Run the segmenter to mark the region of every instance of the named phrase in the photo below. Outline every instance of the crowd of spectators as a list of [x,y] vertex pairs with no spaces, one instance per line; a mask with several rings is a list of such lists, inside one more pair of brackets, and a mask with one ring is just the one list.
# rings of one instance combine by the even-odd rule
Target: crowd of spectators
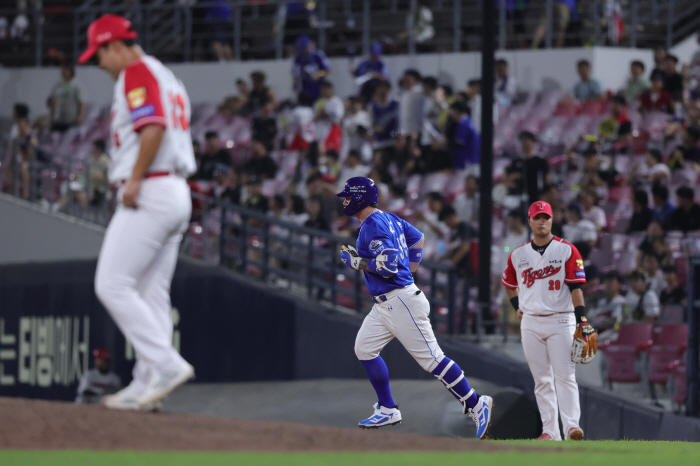
[[[280,101],[261,70],[236,80],[236,95],[224,97],[216,112],[192,124],[197,171],[190,179],[193,192],[269,215],[276,219],[348,237],[356,235],[356,222],[341,215],[335,195],[352,176],[370,176],[378,183],[381,207],[411,219],[428,235],[424,257],[456,267],[460,277],[471,280],[477,271],[474,251],[479,231],[481,95],[479,78],[470,79],[460,90],[409,67],[398,77],[390,76],[382,57],[382,44],[372,43],[369,56],[350,71],[355,80],[356,92],[348,96],[336,96],[329,60],[307,35],[298,37],[294,44],[296,53],[290,79],[297,98]],[[620,314],[616,309],[608,318],[636,319],[659,314],[659,305],[679,301],[678,285],[685,278],[670,271],[685,251],[677,238],[690,237],[700,231],[700,206],[695,201],[700,159],[700,71],[700,51],[690,64],[678,69],[678,60],[659,47],[655,52],[656,67],[648,72],[640,60],[630,63],[630,76],[623,89],[605,90],[586,60],[577,63],[580,80],[556,108],[597,108],[600,126],[553,155],[538,132],[520,128],[511,144],[496,155],[502,169],[495,174],[493,191],[495,244],[499,247],[493,264],[503,265],[508,253],[528,236],[524,208],[536,199],[551,203],[554,213],[554,233],[577,246],[584,257],[591,292],[605,288],[607,306],[616,299],[615,284],[627,282],[627,301],[636,299],[635,312]],[[49,117],[30,123],[27,106],[17,104],[3,168],[3,189],[31,197],[29,169],[34,160],[42,160],[41,134],[56,134],[80,126],[85,112],[84,98],[71,67],[65,65],[47,100]],[[104,140],[95,140],[86,169],[65,181],[57,208],[77,205],[82,211],[104,204],[111,196],[104,176],[108,166]],[[498,123],[522,102],[523,96],[504,59],[496,61],[494,120]],[[610,249],[609,238],[621,234],[639,238],[632,258],[623,264],[602,260],[621,249]],[[650,115],[663,118],[660,130],[652,135],[639,123]],[[193,222],[206,223],[207,210],[195,202]],[[440,179],[444,184],[425,190],[426,179]]]

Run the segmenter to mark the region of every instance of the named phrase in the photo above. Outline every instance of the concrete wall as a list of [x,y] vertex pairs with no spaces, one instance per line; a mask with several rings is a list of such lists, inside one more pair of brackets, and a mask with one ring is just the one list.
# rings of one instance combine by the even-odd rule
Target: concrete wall
[[104,229],[96,226],[64,215],[48,214],[37,206],[5,194],[0,194],[0,264],[58,261],[76,259],[93,259],[97,258],[104,234]]
[[[628,73],[629,62],[636,59],[641,60],[651,67],[652,63],[652,51],[643,49],[581,48],[582,49],[510,51],[496,54],[510,61],[513,75],[523,90],[540,90],[546,88],[572,88],[578,79],[575,64],[579,59],[586,58],[593,64],[594,74],[606,88],[617,89],[623,86]],[[267,73],[270,84],[282,98],[292,96],[290,73],[291,59],[281,60],[250,61],[238,63],[171,64],[171,68],[185,83],[192,102],[219,102],[223,96],[235,93],[234,81],[238,78],[247,78],[252,70],[261,69]],[[457,89],[464,88],[468,79],[480,76],[480,53],[477,52],[385,56],[394,84],[405,68],[414,67],[424,74],[437,76],[441,83],[451,84]],[[59,70],[55,68],[17,68],[0,70],[0,116],[11,116],[11,103],[20,101],[28,103],[34,116],[46,112],[45,104],[48,93],[59,78]],[[101,70],[93,66],[78,67],[76,79],[82,84],[88,102],[106,106],[112,101],[113,81]],[[336,86],[339,95],[349,95],[357,90],[349,71],[350,65],[347,58],[332,58],[331,80]]]

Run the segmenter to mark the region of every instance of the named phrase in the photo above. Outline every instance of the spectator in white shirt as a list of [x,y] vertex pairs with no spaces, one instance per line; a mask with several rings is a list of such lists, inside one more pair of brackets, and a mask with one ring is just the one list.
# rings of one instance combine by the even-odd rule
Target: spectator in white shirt
[[480,193],[478,192],[479,188],[479,180],[473,175],[469,175],[465,178],[464,187],[464,192],[458,195],[454,200],[452,205],[456,212],[460,221],[468,223],[479,222],[479,209]]
[[343,190],[347,180],[354,177],[365,176],[369,173],[369,167],[361,164],[360,159],[360,155],[358,151],[352,148],[348,153],[348,154],[343,166],[340,171],[337,181],[337,189],[341,191]]
[[562,227],[563,231],[564,239],[570,243],[575,243],[580,241],[587,242],[593,248],[597,240],[597,231],[595,225],[589,220],[583,219],[581,205],[577,203],[570,203],[566,212],[566,217],[567,223]]
[[353,150],[359,153],[361,160],[365,163],[369,163],[372,158],[372,147],[369,141],[369,136],[371,128],[371,119],[369,114],[363,107],[361,98],[358,96],[352,96],[348,99],[347,112],[343,121],[342,126],[343,142],[341,150],[341,159],[345,158],[349,151]]
[[[525,220],[522,213],[518,210],[512,210],[508,213],[506,226],[508,231],[503,244],[503,249],[499,248],[500,252],[498,271],[502,268],[505,270],[508,257],[513,250],[527,242],[530,238],[530,234],[525,224]],[[497,276],[498,279],[500,283],[500,276]]]
[[612,333],[617,317],[623,315],[627,304],[626,298],[620,294],[622,279],[618,271],[610,271],[604,275],[605,297],[600,299],[594,307],[589,311],[589,321],[594,325],[598,332],[608,338]]
[[648,173],[648,180],[653,184],[661,183],[666,184],[669,182],[671,173],[670,174],[670,169],[663,161],[663,154],[658,149],[652,149],[648,151],[646,158],[646,164],[649,170]]
[[[477,132],[481,133],[481,103],[482,99],[481,94],[481,83],[480,79],[473,79],[468,81],[466,93],[469,98],[468,104],[471,111],[471,119]],[[498,103],[494,100],[493,109],[493,120],[494,124],[498,122]]]
[[494,84],[495,98],[497,103],[507,107],[511,105],[517,93],[517,84],[514,78],[508,74],[508,62],[502,58],[496,61],[495,69],[496,79]]
[[595,225],[596,231],[600,231],[606,227],[607,221],[605,213],[601,207],[597,206],[598,196],[595,190],[591,189],[586,189],[581,192],[580,197],[582,209],[582,218],[590,221]]
[[342,134],[340,125],[344,114],[345,108],[343,100],[334,93],[334,88],[332,83],[328,81],[324,81],[321,85],[321,98],[316,101],[314,105],[314,117],[316,138],[322,151],[340,151],[341,134]]
[[399,130],[402,136],[415,136],[421,131],[423,119],[423,106],[424,98],[421,75],[416,69],[407,69],[400,81],[401,93],[399,103]]
[[627,294],[627,309],[623,311],[623,315],[616,315],[617,323],[631,323],[638,322],[653,323],[660,312],[660,303],[658,295],[648,285],[643,274],[636,270],[629,274],[628,283],[630,289]]
[[655,254],[645,253],[642,258],[642,264],[646,281],[652,291],[653,290],[659,296],[666,286],[663,274],[658,258]]

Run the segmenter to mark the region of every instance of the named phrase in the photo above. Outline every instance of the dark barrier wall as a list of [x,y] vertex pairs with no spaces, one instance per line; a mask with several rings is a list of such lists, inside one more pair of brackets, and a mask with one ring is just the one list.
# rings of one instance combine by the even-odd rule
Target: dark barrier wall
[[[198,382],[215,382],[279,380],[318,378],[365,378],[364,369],[354,356],[354,341],[361,322],[356,316],[324,311],[315,304],[247,280],[228,271],[182,259],[178,264],[173,284],[174,346],[195,366]],[[74,398],[78,380],[85,369],[92,366],[90,354],[95,347],[104,346],[114,353],[114,370],[128,383],[133,362],[133,350],[125,344],[123,337],[97,300],[93,291],[94,261],[0,266],[0,395],[69,400]],[[700,441],[700,419],[685,418],[627,401],[601,389],[581,387],[582,414],[581,423],[588,439],[652,439]],[[442,339],[440,343],[445,353],[458,362],[468,376],[520,390],[534,401],[534,383],[528,367],[473,344]],[[382,353],[393,378],[430,378],[395,340]]]

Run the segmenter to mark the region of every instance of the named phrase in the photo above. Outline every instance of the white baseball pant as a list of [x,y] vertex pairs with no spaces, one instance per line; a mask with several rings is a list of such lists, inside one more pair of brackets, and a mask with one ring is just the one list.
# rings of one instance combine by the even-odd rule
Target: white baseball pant
[[559,409],[565,433],[570,427],[579,427],[580,409],[578,387],[575,376],[575,363],[571,361],[571,351],[575,329],[575,317],[573,313],[559,313],[547,316],[524,315],[521,324],[521,333],[524,352],[535,382],[535,394],[543,425],[543,432],[547,432],[556,440],[562,440],[557,415]]
[[419,292],[417,285],[413,284],[404,288],[389,292],[387,301],[374,304],[371,311],[365,318],[356,338],[355,347],[355,352],[359,360],[371,360],[377,357],[383,348],[395,337],[397,338],[423,369],[431,373],[443,358],[444,354],[436,340],[429,319],[430,305],[424,293]]
[[[182,177],[169,176],[143,179],[137,201],[138,209],[126,208],[120,203],[107,229],[98,260],[95,282],[96,294],[136,352],[137,362],[134,368],[134,384],[146,383],[151,370],[167,370],[181,367],[185,361],[172,346],[172,327],[170,287],[175,268],[182,235],[187,228],[191,212],[190,188]],[[121,201],[122,189],[117,194]]]

